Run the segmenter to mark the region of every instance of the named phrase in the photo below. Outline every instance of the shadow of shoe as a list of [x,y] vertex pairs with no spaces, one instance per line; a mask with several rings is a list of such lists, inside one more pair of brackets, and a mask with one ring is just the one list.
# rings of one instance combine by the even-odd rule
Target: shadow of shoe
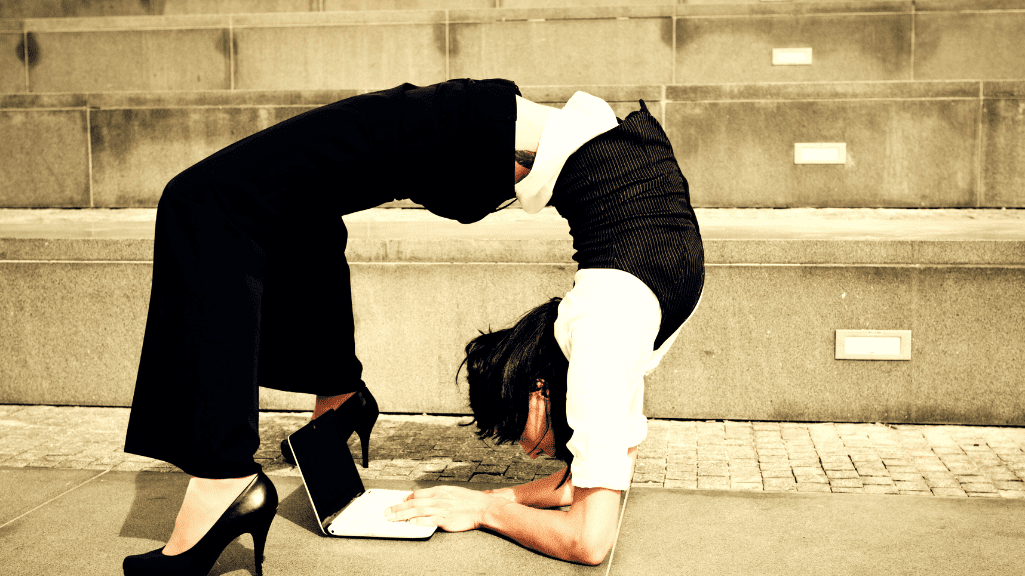
[[[277,515],[279,520],[284,519],[318,536],[323,535],[315,516],[305,487],[300,483],[298,487],[280,500]],[[279,487],[279,495],[284,493]]]

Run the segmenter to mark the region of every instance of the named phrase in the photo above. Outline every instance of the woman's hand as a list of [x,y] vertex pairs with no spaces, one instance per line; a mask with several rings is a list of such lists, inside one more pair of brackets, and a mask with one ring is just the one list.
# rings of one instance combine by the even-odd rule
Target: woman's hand
[[386,518],[390,521],[402,521],[413,519],[411,523],[424,526],[437,526],[448,532],[458,532],[476,529],[481,526],[485,510],[490,507],[507,503],[506,499],[463,488],[450,486],[439,486],[415,491],[402,503],[391,507],[385,510]]

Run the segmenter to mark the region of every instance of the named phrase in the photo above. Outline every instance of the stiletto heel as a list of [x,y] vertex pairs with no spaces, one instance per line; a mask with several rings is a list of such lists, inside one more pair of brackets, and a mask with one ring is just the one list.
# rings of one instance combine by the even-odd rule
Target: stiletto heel
[[256,576],[262,576],[263,572],[262,565],[265,558],[265,548],[270,526],[274,518],[274,514],[268,514],[263,524],[251,532],[254,543],[254,556]]
[[249,533],[253,536],[256,571],[261,576],[264,550],[269,529],[276,513],[279,501],[275,486],[261,470],[252,482],[235,500],[221,516],[210,530],[189,550],[173,556],[164,555],[162,548],[143,554],[126,557],[123,563],[124,576],[152,576],[156,575],[205,576],[211,569],[224,549],[241,534]]
[[362,427],[358,428],[355,430],[360,440],[363,461],[361,462],[364,469],[368,468],[369,458],[369,439],[372,429],[375,424],[379,414],[379,410],[374,409],[372,418],[362,423]]
[[[369,440],[371,432],[379,416],[379,407],[376,400],[368,388],[364,387],[347,400],[335,410],[339,422],[344,426],[349,427],[347,431],[343,430],[343,436],[347,439],[355,432],[360,438],[363,459],[362,464],[364,469],[369,467]],[[280,447],[283,458],[288,463],[294,466],[295,461],[286,437],[281,443]]]

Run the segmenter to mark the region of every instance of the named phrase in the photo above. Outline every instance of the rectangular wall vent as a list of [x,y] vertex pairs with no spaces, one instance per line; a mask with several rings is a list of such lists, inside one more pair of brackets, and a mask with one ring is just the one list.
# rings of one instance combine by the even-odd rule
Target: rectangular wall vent
[[774,66],[787,65],[812,65],[812,48],[783,48],[773,49],[772,54],[772,63]]
[[795,164],[846,164],[846,143],[795,143],[795,155],[794,160]]
[[911,331],[893,330],[874,331],[870,330],[836,330],[835,341],[835,359],[864,360],[911,360]]

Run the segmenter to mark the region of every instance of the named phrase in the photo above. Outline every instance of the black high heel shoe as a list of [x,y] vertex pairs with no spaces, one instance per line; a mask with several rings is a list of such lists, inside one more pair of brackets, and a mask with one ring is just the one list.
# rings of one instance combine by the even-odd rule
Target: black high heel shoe
[[171,556],[165,555],[162,548],[143,554],[126,557],[123,564],[124,576],[171,576],[206,576],[226,547],[241,534],[249,533],[253,536],[256,576],[262,576],[262,565],[268,532],[277,510],[279,501],[275,487],[268,477],[261,471],[247,488],[239,495],[202,539],[185,552]]
[[[347,432],[343,430],[343,435],[347,440],[354,431],[360,439],[363,460],[362,464],[363,468],[368,468],[369,460],[369,440],[372,429],[379,416],[379,407],[376,400],[368,388],[364,387],[349,398],[340,406],[335,409],[338,419],[345,426],[350,426]],[[294,466],[295,460],[286,438],[281,442],[280,449],[285,461]]]

